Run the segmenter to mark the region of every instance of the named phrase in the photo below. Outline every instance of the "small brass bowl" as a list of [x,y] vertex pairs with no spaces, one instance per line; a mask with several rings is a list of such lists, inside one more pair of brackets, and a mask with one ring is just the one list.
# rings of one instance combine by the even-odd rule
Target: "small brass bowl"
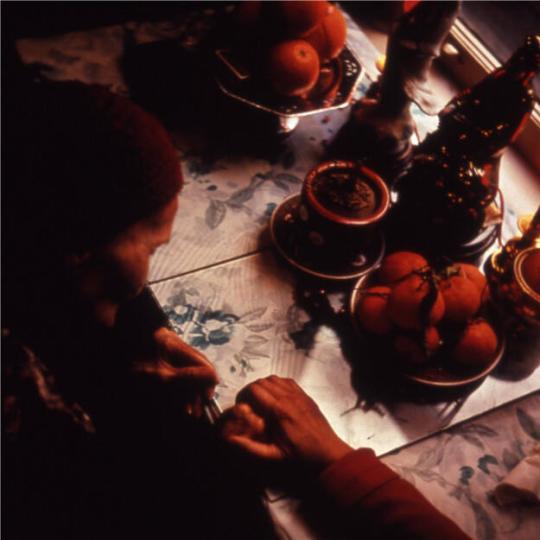
[[[512,300],[516,314],[528,322],[540,326],[540,293],[533,288],[527,279],[527,274],[528,268],[532,263],[531,257],[540,258],[540,247],[531,247],[519,253],[514,261],[513,268],[516,286],[515,291],[515,296]],[[535,259],[534,264],[537,264]]]

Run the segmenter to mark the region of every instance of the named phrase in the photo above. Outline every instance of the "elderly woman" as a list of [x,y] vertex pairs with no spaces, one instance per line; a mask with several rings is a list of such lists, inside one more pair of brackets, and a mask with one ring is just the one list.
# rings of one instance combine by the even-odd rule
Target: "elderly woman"
[[[7,164],[4,185],[4,337],[19,345],[27,370],[9,363],[9,380],[16,375],[33,379],[45,407],[51,404],[46,397],[55,394],[54,409],[81,421],[83,429],[92,431],[92,420],[82,405],[67,399],[59,389],[63,378],[71,385],[82,373],[81,362],[72,359],[85,354],[89,344],[80,338],[91,334],[110,337],[118,325],[120,308],[140,296],[146,283],[150,257],[157,248],[169,240],[182,182],[178,159],[167,133],[155,119],[128,101],[100,88],[70,83],[29,89],[10,132],[6,150]],[[149,373],[164,381],[187,382],[194,393],[183,394],[185,409],[191,412],[198,408],[200,397],[208,394],[217,380],[214,369],[206,359],[165,328],[153,328],[153,333],[142,337],[153,360],[141,357],[133,366],[134,371]],[[14,395],[9,408],[17,427],[24,428],[26,403]],[[52,371],[45,375],[45,365]],[[168,361],[178,364],[174,369]]]
[[[104,89],[74,83],[22,85],[4,111],[9,136],[4,137],[3,214],[3,317],[2,321],[3,417],[3,530],[6,538],[120,538],[215,537],[228,531],[239,538],[244,534],[227,525],[227,499],[219,488],[229,485],[213,434],[198,420],[202,402],[212,395],[218,376],[206,358],[148,316],[145,286],[151,254],[169,240],[182,181],[177,153],[161,124],[135,104]],[[237,496],[248,512],[247,523],[260,514],[252,494],[243,502],[240,489]],[[211,507],[216,521],[203,518]]]

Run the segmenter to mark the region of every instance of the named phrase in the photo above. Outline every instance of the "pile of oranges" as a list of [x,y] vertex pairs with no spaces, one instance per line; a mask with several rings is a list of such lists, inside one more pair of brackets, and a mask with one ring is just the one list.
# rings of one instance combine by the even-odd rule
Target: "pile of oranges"
[[346,24],[342,13],[336,5],[326,1],[289,1],[267,2],[251,0],[238,3],[234,13],[234,31],[238,32],[241,47],[251,47],[255,52],[254,64],[261,69],[274,91],[283,96],[306,97],[315,86],[319,78],[321,67],[339,55],[345,44],[346,32]]
[[424,366],[444,351],[444,355],[454,366],[480,370],[494,359],[498,348],[498,338],[490,323],[479,315],[489,296],[486,280],[482,273],[473,265],[465,263],[454,263],[442,268],[434,269],[423,256],[417,253],[402,251],[390,254],[382,262],[376,276],[376,284],[363,289],[356,310],[357,321],[362,329],[377,336],[383,336],[390,345],[395,357],[408,366]]

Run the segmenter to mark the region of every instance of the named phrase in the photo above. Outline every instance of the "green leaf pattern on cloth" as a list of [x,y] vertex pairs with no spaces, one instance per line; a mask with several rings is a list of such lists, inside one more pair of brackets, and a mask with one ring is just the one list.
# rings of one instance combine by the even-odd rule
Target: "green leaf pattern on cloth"
[[499,509],[492,496],[493,489],[532,449],[539,439],[540,419],[540,392],[537,392],[506,408],[493,411],[470,423],[459,425],[422,442],[386,456],[382,460],[414,485],[473,538],[477,540],[505,540],[509,539],[532,540],[539,537],[540,525],[540,512],[538,506],[516,506]]

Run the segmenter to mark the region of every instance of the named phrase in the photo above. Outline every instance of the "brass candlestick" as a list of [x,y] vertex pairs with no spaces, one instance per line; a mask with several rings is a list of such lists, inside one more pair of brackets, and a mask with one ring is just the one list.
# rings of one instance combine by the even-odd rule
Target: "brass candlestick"
[[355,105],[350,118],[340,131],[329,149],[329,158],[360,161],[377,172],[390,186],[406,169],[412,156],[411,138],[414,132],[414,122],[409,108],[414,101],[426,112],[434,115],[436,111],[428,83],[428,73],[434,58],[439,56],[441,46],[450,29],[459,9],[459,1],[446,2],[422,2],[401,17],[396,28],[390,37],[387,49],[387,58],[376,99],[364,98]]

